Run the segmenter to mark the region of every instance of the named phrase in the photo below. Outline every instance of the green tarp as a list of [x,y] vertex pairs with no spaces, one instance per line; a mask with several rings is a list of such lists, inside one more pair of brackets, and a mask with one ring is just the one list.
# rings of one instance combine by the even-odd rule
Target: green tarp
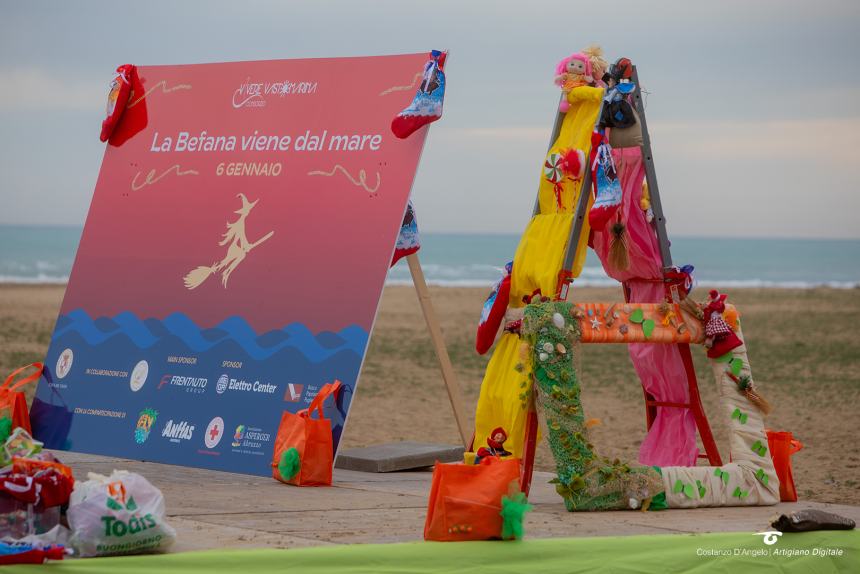
[[127,557],[68,560],[45,566],[18,566],[4,569],[4,573],[30,573],[39,570],[50,574],[71,573],[112,573],[147,574],[162,573],[202,574],[248,572],[256,574],[295,572],[304,574],[323,573],[351,574],[356,573],[527,573],[624,572],[723,572],[733,574],[752,572],[800,572],[805,573],[860,572],[860,534],[856,531],[821,531],[801,534],[783,534],[774,545],[764,545],[763,537],[748,533],[729,533],[551,539],[536,539],[514,542],[415,543],[331,546],[280,550],[224,550]]

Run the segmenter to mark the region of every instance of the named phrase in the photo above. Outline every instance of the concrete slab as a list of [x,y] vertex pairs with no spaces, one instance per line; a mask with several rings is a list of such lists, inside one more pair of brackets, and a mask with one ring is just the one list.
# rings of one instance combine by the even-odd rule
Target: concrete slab
[[383,473],[416,469],[430,467],[438,461],[443,462],[454,462],[462,460],[464,450],[462,446],[457,446],[421,443],[405,441],[394,443],[389,443],[359,448],[346,449],[338,453],[335,463],[336,468],[374,473]]
[[402,481],[431,482],[433,468],[429,467],[409,471],[399,472],[395,475],[383,473],[370,473],[358,471],[335,468],[333,472],[333,481],[338,482],[351,483],[355,482],[366,483],[390,483],[394,480],[399,482]]
[[[307,511],[337,508],[392,508],[402,506],[426,506],[426,494],[422,497],[382,490],[358,494],[351,488],[300,488],[288,486],[269,478],[182,467],[158,463],[124,460],[89,455],[74,462],[62,452],[56,452],[62,461],[68,461],[78,479],[85,479],[88,472],[110,474],[115,468],[139,473],[163,491],[169,516],[192,516],[223,513],[241,513],[268,512],[275,509],[283,511]],[[429,490],[429,473],[424,473],[428,476],[425,492]]]
[[178,532],[178,539],[171,552],[179,552],[205,550],[216,548],[283,548],[328,545],[333,543],[313,539],[300,537],[282,533],[273,533],[250,530],[235,526],[216,524],[212,524],[191,519],[172,516],[168,521]]
[[[296,488],[265,478],[106,457],[58,452],[58,457],[70,464],[79,479],[85,479],[87,472],[110,473],[114,468],[139,472],[164,492],[169,520],[176,529],[179,539],[173,551],[199,550],[214,548],[283,548],[330,544],[401,542],[421,540],[432,473],[427,470],[404,472],[370,473],[336,468],[332,488]],[[806,508],[819,508],[849,517],[860,523],[860,507],[809,502],[763,507],[718,508],[656,512],[622,512],[568,513],[550,481],[552,473],[536,472],[530,496],[534,511],[526,515],[525,530],[529,538],[716,532],[725,531],[759,533],[778,514]]]
[[369,509],[344,509],[291,513],[277,512],[257,514],[227,515],[211,515],[197,518],[202,523],[233,526],[245,531],[252,531],[282,533],[299,538],[342,544],[403,542],[421,540],[423,536],[423,529],[427,505],[413,508]]

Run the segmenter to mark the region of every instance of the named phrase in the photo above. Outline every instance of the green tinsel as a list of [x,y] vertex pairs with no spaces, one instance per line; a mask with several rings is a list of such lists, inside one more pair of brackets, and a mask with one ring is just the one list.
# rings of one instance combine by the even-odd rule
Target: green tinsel
[[531,304],[525,308],[521,334],[532,356],[532,372],[537,405],[546,419],[548,439],[557,466],[556,490],[562,496],[569,511],[638,508],[644,501],[663,489],[661,476],[651,468],[632,465],[597,455],[588,439],[588,431],[580,397],[580,387],[573,364],[574,349],[580,335],[576,308],[569,303],[556,301]]
[[2,417],[0,420],[0,444],[5,443],[11,433],[12,429],[12,422],[11,418],[7,417]]
[[534,508],[528,502],[525,494],[520,492],[510,496],[503,496],[501,501],[502,507],[500,514],[503,520],[501,535],[503,539],[521,539],[524,533],[523,526],[524,514]]
[[288,481],[294,478],[299,473],[301,465],[300,457],[297,449],[293,447],[286,450],[282,454],[277,468],[280,475],[284,481]]
[[665,491],[654,496],[651,500],[650,506],[648,508],[649,511],[655,511],[664,510],[668,509],[668,505],[666,499],[666,495]]
[[[665,491],[663,491],[653,497],[652,498],[649,506],[647,511],[656,511],[669,509],[667,504]],[[661,467],[657,466],[652,466],[652,467],[662,478],[662,471]]]

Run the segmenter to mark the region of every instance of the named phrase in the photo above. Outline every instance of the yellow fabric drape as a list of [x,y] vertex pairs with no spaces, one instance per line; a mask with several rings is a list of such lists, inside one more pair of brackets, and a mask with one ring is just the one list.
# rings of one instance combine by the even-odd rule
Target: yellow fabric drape
[[[578,149],[583,151],[587,158],[590,148],[591,136],[600,108],[603,93],[603,89],[584,86],[572,89],[567,96],[570,107],[564,118],[559,135],[546,155],[569,149]],[[541,170],[539,190],[540,212],[544,214],[551,213],[572,213],[575,208],[575,201],[579,191],[581,181],[564,181],[562,185],[564,190],[561,195],[562,203],[562,209],[558,208],[556,197],[553,184],[543,177]]]
[[[545,296],[554,296],[573,220],[573,211],[580,192],[581,181],[566,180],[561,185],[561,209],[558,205],[554,185],[543,177],[542,165],[539,188],[540,213],[531,219],[520,242],[514,260],[511,282],[510,307],[523,307],[522,298],[539,288]],[[495,428],[502,427],[509,436],[504,447],[516,457],[522,457],[528,404],[527,398],[532,386],[527,370],[517,371],[517,365],[525,362],[519,351],[520,341],[517,335],[504,333],[497,343],[485,373],[476,411],[475,451],[486,444],[487,438]],[[564,118],[559,135],[547,155],[569,149],[581,149],[588,158],[592,132],[599,112],[603,89],[584,86],[573,89],[567,96],[571,106]],[[571,270],[574,276],[578,276],[584,264],[587,244],[581,241]],[[583,238],[588,236],[587,217],[583,225]],[[474,456],[467,452],[466,461],[471,462]]]
[[558,276],[568,242],[573,218],[573,213],[550,213],[535,215],[528,225],[518,246],[514,259],[511,281],[510,307],[522,307],[522,296],[531,295],[538,287],[543,295],[552,297],[556,291]]

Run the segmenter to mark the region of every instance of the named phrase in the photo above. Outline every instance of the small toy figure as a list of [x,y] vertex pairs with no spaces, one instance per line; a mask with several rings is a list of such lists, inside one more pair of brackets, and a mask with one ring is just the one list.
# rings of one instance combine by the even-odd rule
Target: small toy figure
[[507,434],[502,427],[498,427],[492,431],[487,440],[488,447],[480,447],[476,453],[475,464],[480,464],[482,459],[493,456],[498,457],[510,456],[512,453],[504,449],[504,442],[508,439]]
[[597,87],[605,87],[605,83],[602,79],[609,68],[609,64],[604,58],[604,54],[602,49],[599,45],[593,44],[582,50],[582,53],[589,57],[592,69],[592,75],[594,79],[594,85]]
[[556,75],[553,82],[560,87],[565,97],[561,102],[559,108],[560,112],[567,112],[570,106],[566,96],[573,88],[593,84],[591,59],[587,55],[580,52],[572,55],[560,61],[556,68]]
[[600,128],[627,128],[635,125],[636,119],[632,107],[626,98],[635,90],[635,84],[631,81],[633,70],[633,63],[627,58],[619,58],[602,77],[608,87],[604,95],[604,101],[599,124]]
[[726,322],[722,315],[725,310],[725,302],[727,295],[721,294],[716,290],[711,290],[709,294],[710,300],[704,308],[705,336],[705,345],[708,349],[707,354],[708,358],[718,358],[743,344],[740,339]]
[[645,212],[646,220],[649,224],[653,222],[654,216],[650,198],[650,193],[647,182],[647,179],[644,179],[642,185],[642,193],[639,204],[641,210]]
[[605,71],[602,77],[603,81],[610,87],[630,82],[632,81],[633,71],[633,66],[632,61],[628,58],[623,57],[618,59],[610,66]]
[[689,264],[679,267],[675,266],[664,272],[664,279],[669,286],[678,286],[678,294],[681,299],[685,299],[695,285],[694,266]]

